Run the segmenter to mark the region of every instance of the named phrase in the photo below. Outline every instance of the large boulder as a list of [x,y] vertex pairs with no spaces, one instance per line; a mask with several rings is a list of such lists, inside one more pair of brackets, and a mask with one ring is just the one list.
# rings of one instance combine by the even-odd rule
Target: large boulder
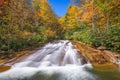
[[97,49],[91,47],[91,46],[78,41],[72,41],[74,42],[72,43],[76,45],[76,49],[81,52],[81,54],[88,58],[92,63],[103,64],[108,63],[112,63],[117,64],[118,63],[118,59],[119,55],[114,52],[107,50],[105,49],[107,48],[102,46]]

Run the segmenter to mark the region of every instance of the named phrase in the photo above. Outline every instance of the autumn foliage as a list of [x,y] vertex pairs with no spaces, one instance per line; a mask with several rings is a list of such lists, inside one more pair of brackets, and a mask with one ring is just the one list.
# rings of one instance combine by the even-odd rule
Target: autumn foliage
[[[10,53],[16,51],[17,51],[28,46],[35,45],[33,44],[38,44],[42,42],[42,43],[55,38],[58,34],[59,31],[56,31],[60,28],[58,28],[59,23],[58,22],[58,18],[53,12],[47,0],[40,0],[42,1],[37,0],[33,0],[33,1],[34,2],[30,3],[26,0],[10,0],[9,5],[2,5],[0,8],[1,9],[0,12],[1,13],[0,20],[0,52],[3,53]],[[54,30],[55,28],[56,30]]]
[[108,50],[109,49],[111,50],[120,52],[120,45],[118,44],[114,45],[113,42],[120,42],[120,13],[119,9],[120,5],[120,1],[118,0],[83,0],[79,0],[77,5],[73,3],[77,0],[72,0],[73,2],[72,4],[68,9],[67,13],[59,20],[62,26],[64,31],[65,31],[65,39],[79,40],[85,43],[93,45],[95,47],[102,46],[106,46]]
[[[101,46],[105,46],[109,49],[115,51],[120,51],[120,45],[118,44],[111,44],[115,42],[120,42],[120,10],[119,12],[120,5],[120,1],[118,0],[71,0],[72,2],[70,6],[68,8],[67,13],[60,18],[53,12],[50,5],[47,0],[32,0],[32,2],[29,2],[29,0],[0,0],[0,53],[10,53],[16,51],[18,51],[29,46],[33,46],[33,45],[42,43],[57,39],[63,39],[76,40],[84,42],[84,43],[93,45],[95,47]],[[77,5],[76,2],[74,5],[74,1],[78,1]]]

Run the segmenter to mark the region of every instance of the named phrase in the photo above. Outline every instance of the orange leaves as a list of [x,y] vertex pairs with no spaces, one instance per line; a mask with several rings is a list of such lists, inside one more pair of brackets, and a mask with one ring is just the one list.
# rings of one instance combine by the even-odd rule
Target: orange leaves
[[82,20],[85,21],[90,21],[92,17],[93,13],[93,9],[92,11],[93,7],[93,1],[92,3],[93,0],[89,2],[89,0],[87,0],[87,3],[83,5],[84,11],[83,15],[82,16]]
[[92,14],[92,11],[88,11],[90,10],[86,11],[82,16],[82,18],[84,21],[88,21],[91,20],[93,12]]
[[90,0],[85,0],[86,3],[90,2],[88,1]]
[[8,5],[8,1],[6,0],[2,3],[6,6]]
[[31,36],[33,33],[31,33],[27,31],[18,31],[20,32],[15,35],[19,35],[19,38],[30,40]]
[[0,16],[3,12],[0,8]]
[[81,19],[82,18],[83,10],[81,9],[79,9],[77,13],[76,12],[75,16],[77,19]]
[[2,0],[0,0],[0,5],[2,5]]
[[104,18],[100,19],[101,20],[97,23],[101,26],[104,25],[107,21],[107,19],[105,18]]

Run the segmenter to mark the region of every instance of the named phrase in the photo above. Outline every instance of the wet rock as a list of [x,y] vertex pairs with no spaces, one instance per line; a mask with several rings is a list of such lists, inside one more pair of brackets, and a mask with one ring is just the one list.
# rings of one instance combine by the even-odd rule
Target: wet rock
[[101,64],[112,63],[116,64],[118,62],[118,58],[120,58],[120,55],[117,54],[111,51],[105,49],[107,49],[107,48],[103,46],[98,47],[97,49],[93,48],[89,45],[84,44],[78,41],[73,41],[73,42],[76,46],[77,51],[78,51],[82,52],[80,53],[86,56],[84,57],[88,57],[86,58],[88,59],[93,63]]
[[10,69],[12,67],[10,66],[0,66],[0,72],[2,72]]

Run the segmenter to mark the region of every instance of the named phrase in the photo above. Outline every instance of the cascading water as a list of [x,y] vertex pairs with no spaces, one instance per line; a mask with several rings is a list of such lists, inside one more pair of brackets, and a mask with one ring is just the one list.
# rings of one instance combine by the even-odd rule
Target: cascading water
[[61,40],[59,41],[54,41],[53,43],[49,43],[43,47],[38,50],[37,52],[30,56],[26,59],[20,62],[13,65],[11,70],[1,73],[0,74],[0,80],[96,80],[95,76],[91,73],[86,70],[86,67],[92,67],[91,65],[84,56],[81,55],[83,54],[78,53],[76,49],[74,49],[74,45],[69,41],[65,40]]

